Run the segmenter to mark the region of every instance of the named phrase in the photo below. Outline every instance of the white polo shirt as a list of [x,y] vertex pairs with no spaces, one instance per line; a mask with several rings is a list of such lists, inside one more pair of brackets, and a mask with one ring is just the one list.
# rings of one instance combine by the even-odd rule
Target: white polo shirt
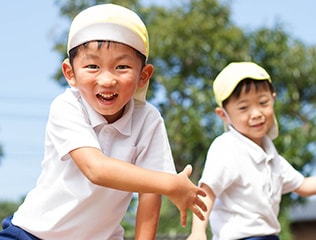
[[226,132],[214,140],[209,149],[205,165],[200,183],[205,183],[213,190],[216,197],[212,211],[210,215],[210,222],[213,236],[213,240],[227,240],[238,239],[252,236],[261,235],[278,234],[280,231],[280,226],[278,220],[279,206],[281,199],[281,195],[295,190],[301,185],[304,177],[289,164],[284,158],[279,155],[272,142],[268,137],[264,138],[265,151],[253,142],[230,127],[230,131]]
[[176,173],[163,119],[157,109],[148,103],[131,100],[126,107],[122,118],[109,125],[104,118],[90,107],[81,97],[78,91],[69,88],[64,93],[57,97],[52,104],[46,130],[45,155],[42,164],[42,171],[36,186],[27,196],[24,202],[14,215],[12,223],[18,226],[40,238],[52,240],[57,239],[101,239],[122,240],[124,234],[120,223],[130,203],[132,193],[110,189],[92,184],[80,171],[68,153],[74,149],[87,146],[101,149],[105,155],[138,165],[143,168],[172,173]]

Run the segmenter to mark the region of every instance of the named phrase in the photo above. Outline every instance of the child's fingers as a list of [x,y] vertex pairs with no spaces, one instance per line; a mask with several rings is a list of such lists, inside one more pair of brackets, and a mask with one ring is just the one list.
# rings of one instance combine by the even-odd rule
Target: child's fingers
[[[190,202],[191,205],[189,206],[188,206],[193,213],[200,219],[203,221],[205,218],[204,213],[203,215],[202,211],[207,211],[207,207],[203,201],[199,198],[199,196],[204,197],[206,196],[206,194],[204,190],[195,186],[196,195],[195,196]],[[180,211],[180,221],[182,226],[184,227],[186,226],[187,214],[187,208],[185,209],[179,209]],[[179,174],[185,174],[188,179],[192,172],[192,167],[189,163],[188,165],[186,165],[182,172]]]
[[187,210],[185,209],[183,210],[181,210],[180,213],[180,220],[182,227],[186,227],[187,214]]
[[198,197],[199,196],[206,197],[206,195],[205,191],[204,191],[201,189],[200,188],[197,194],[197,197],[196,202],[195,202],[197,206],[205,212],[206,210],[207,212],[207,207],[204,201]]
[[191,175],[192,171],[192,167],[189,163],[188,165],[186,165],[182,172],[186,174],[187,178],[188,177]]
[[[197,196],[197,198],[194,205],[191,206],[190,209],[193,213],[194,214],[202,221],[206,220],[205,219],[205,216],[202,211],[203,210],[204,212],[207,211],[207,207],[203,201],[199,198]],[[183,209],[185,210],[180,210],[180,220],[182,227],[184,227],[186,226],[187,214],[187,209]]]
[[198,195],[199,196],[206,197],[207,195],[205,191],[201,188],[198,188],[197,196]]
[[196,206],[194,206],[191,208],[190,208],[193,213],[202,221],[206,220],[205,219],[205,217],[200,208],[195,205]]

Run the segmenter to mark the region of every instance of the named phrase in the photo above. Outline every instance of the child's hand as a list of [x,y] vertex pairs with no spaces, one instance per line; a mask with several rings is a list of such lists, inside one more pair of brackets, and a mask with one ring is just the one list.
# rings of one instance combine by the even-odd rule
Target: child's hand
[[191,175],[192,169],[192,165],[187,165],[182,172],[177,175],[178,182],[177,180],[177,185],[173,191],[167,197],[176,205],[180,212],[180,221],[182,226],[185,227],[187,218],[187,210],[188,208],[198,217],[203,221],[204,220],[204,216],[201,210],[207,211],[207,208],[203,201],[198,197],[201,196],[205,197],[206,193],[200,188],[199,188],[190,181],[189,176]]

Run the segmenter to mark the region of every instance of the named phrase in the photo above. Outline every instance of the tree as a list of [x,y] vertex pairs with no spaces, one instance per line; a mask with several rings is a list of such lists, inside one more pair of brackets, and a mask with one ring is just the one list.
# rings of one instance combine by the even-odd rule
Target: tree
[[[165,120],[176,165],[179,171],[188,163],[193,164],[194,170],[192,177],[193,181],[197,181],[201,174],[207,149],[214,138],[223,132],[223,125],[214,112],[216,105],[212,91],[212,83],[216,75],[231,61],[254,61],[265,68],[270,73],[277,92],[277,99],[275,107],[279,125],[280,135],[275,141],[276,146],[279,151],[294,167],[308,175],[308,164],[315,159],[315,147],[314,140],[316,136],[315,121],[315,109],[316,87],[315,83],[316,67],[316,48],[295,40],[278,24],[272,29],[262,28],[255,31],[246,33],[232,22],[230,18],[230,6],[221,4],[216,0],[189,0],[171,7],[155,6],[143,7],[138,0],[132,1],[111,1],[135,10],[141,14],[148,28],[150,39],[150,56],[149,61],[155,65],[155,72],[151,82],[149,98],[160,110]],[[56,2],[61,5],[61,15],[69,19],[81,9],[90,5],[109,1],[85,1],[73,0],[66,3]],[[60,54],[62,59],[65,58],[66,35],[62,35],[61,41],[56,42],[55,48]],[[172,214],[162,215],[162,219],[173,219],[178,217],[177,211],[165,211]],[[55,77],[59,82],[64,83],[60,70],[58,70]],[[283,200],[284,207],[294,200],[288,197]],[[179,228],[177,232],[186,232],[190,231]],[[167,227],[163,231],[173,231]]]

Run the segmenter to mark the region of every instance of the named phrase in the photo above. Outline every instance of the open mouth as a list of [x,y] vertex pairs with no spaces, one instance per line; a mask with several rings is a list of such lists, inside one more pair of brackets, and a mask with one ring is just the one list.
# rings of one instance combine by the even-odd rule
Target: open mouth
[[118,95],[117,93],[105,94],[99,93],[95,96],[98,96],[96,97],[102,101],[110,101],[115,99]]
[[255,128],[260,127],[264,125],[264,123],[256,123],[258,124],[253,124],[252,127],[257,127]]

